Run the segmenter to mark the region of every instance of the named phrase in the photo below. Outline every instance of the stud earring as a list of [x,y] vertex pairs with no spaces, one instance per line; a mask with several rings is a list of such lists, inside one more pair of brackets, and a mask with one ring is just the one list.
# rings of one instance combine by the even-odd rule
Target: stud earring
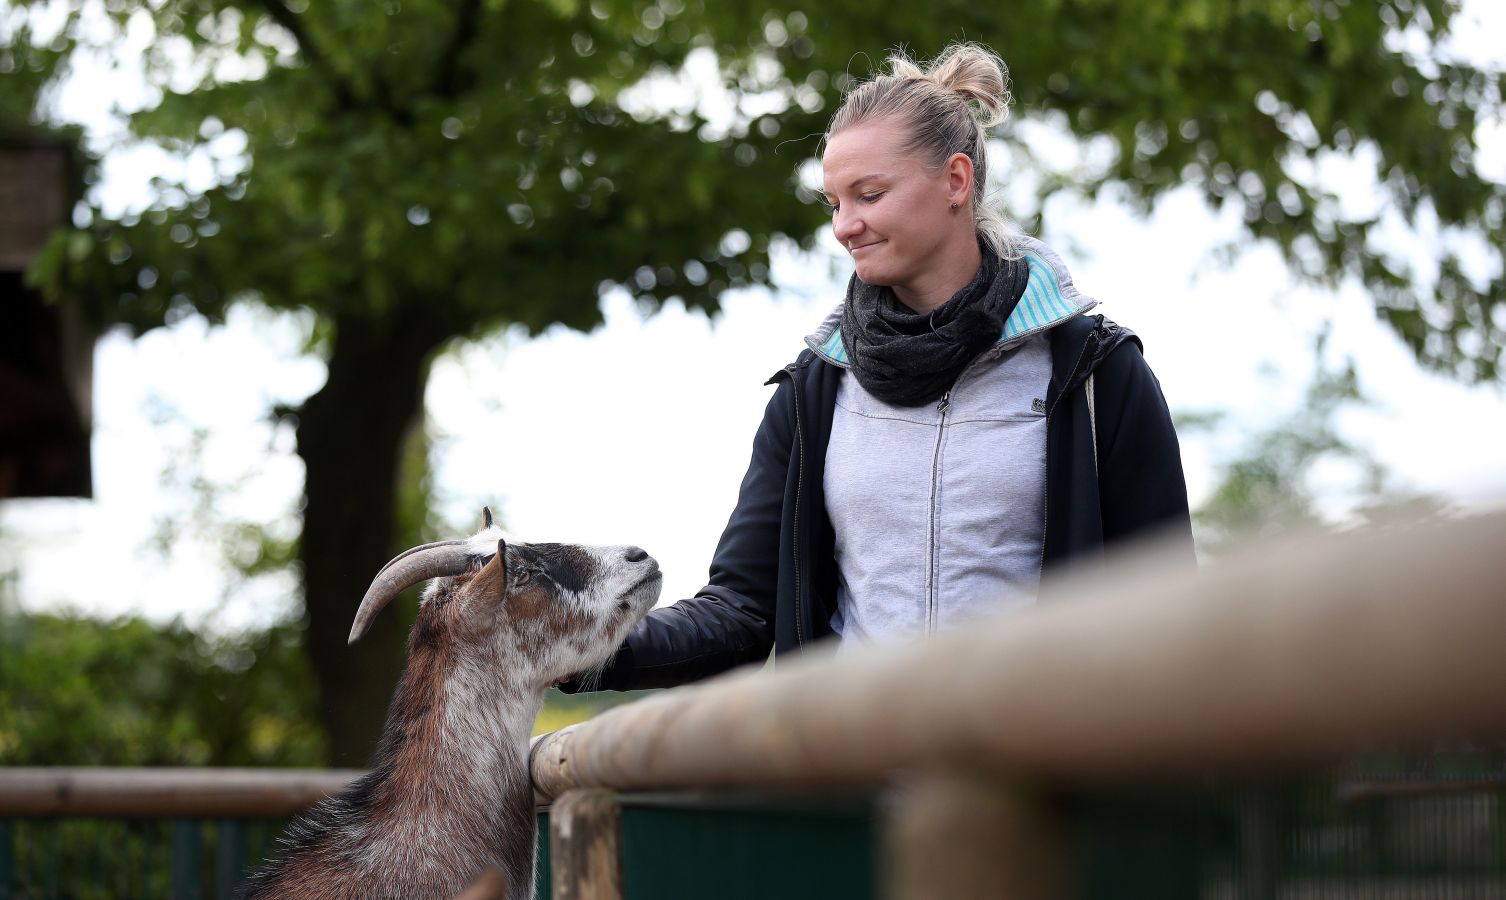
[[955,211],[959,208],[959,204],[956,202],[952,202],[950,205],[951,211]]

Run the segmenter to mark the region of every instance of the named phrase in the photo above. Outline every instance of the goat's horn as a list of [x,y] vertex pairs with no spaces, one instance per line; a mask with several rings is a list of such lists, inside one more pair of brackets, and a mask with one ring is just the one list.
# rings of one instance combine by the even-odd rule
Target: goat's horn
[[493,526],[493,514],[489,507],[490,506],[483,506],[483,528],[489,528]]
[[451,546],[459,546],[469,542],[465,540],[445,540],[421,545],[404,551],[385,564],[378,574],[379,577],[398,562],[410,556],[433,548]]
[[353,644],[366,632],[375,616],[400,593],[407,588],[434,577],[459,575],[468,568],[472,556],[463,547],[464,541],[441,541],[405,551],[384,566],[368,589],[357,611],[347,643]]

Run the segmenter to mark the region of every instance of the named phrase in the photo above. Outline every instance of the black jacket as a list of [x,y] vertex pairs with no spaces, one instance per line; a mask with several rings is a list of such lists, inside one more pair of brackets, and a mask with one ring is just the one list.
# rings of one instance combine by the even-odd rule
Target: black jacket
[[[778,386],[755,437],[752,458],[735,508],[712,560],[709,583],[695,597],[651,612],[632,632],[601,674],[600,688],[617,690],[667,687],[708,677],[736,666],[800,650],[828,636],[837,598],[833,529],[824,509],[824,464],[841,370],[808,350],[769,380]],[[1139,338],[1100,316],[1076,316],[1051,329],[1052,375],[1048,392],[1043,575],[1066,560],[1101,562],[1105,546],[1132,535],[1161,531],[1173,533],[1190,568],[1194,563],[1187,497],[1176,436],[1159,384],[1142,357]],[[1082,386],[1094,372],[1097,451],[1095,458],[1089,409]]]

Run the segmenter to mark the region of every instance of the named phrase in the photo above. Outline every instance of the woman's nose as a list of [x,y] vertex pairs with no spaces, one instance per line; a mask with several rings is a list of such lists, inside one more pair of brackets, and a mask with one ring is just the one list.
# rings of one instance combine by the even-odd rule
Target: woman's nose
[[860,216],[840,209],[836,214],[833,221],[834,234],[838,241],[847,247],[851,240],[861,234],[864,227]]

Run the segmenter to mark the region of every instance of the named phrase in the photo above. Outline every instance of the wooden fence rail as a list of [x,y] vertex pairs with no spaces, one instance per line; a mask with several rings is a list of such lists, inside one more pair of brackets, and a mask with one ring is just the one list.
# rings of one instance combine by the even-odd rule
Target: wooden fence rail
[[875,784],[896,769],[983,771],[1034,779],[1118,779],[1319,759],[1376,743],[1424,740],[1445,734],[1506,734],[1506,514],[1492,513],[1369,534],[1319,538],[1266,547],[1196,573],[1166,577],[1152,554],[1057,587],[1061,599],[913,645],[792,661],[772,673],[740,674],[647,698],[534,740],[533,783],[542,801],[583,786],[625,790]]
[[346,769],[329,770],[205,768],[17,768],[0,768],[0,817],[278,818],[292,815],[343,789],[364,772]]

